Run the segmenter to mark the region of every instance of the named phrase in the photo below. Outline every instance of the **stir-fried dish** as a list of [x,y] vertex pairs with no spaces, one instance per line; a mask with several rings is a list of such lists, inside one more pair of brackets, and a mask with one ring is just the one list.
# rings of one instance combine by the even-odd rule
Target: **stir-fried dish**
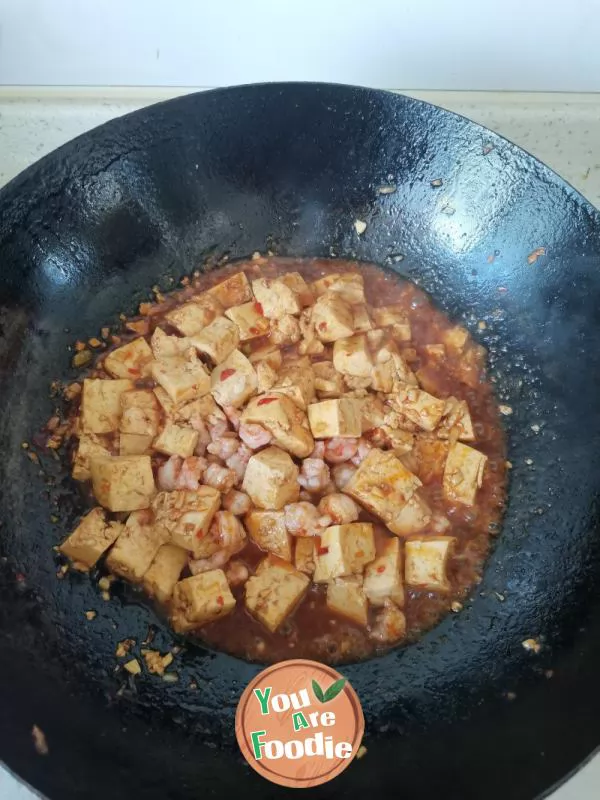
[[168,617],[173,629],[241,657],[266,661],[298,656],[333,662],[363,658],[417,636],[463,600],[479,580],[492,535],[499,529],[505,490],[504,441],[491,386],[485,377],[485,352],[463,328],[452,323],[416,286],[374,266],[343,261],[258,258],[184,280],[184,288],[140,307],[140,316],[128,321],[97,358],[83,380],[68,387],[72,476],[90,490],[94,505],[59,549],[77,569],[105,571],[142,588]]

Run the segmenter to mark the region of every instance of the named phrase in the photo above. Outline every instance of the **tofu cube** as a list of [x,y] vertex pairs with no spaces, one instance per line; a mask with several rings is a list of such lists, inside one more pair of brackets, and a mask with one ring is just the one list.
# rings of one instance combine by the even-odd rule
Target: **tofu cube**
[[392,453],[374,448],[365,457],[354,474],[342,490],[381,519],[388,527],[393,526],[397,516],[421,484],[420,480],[402,464],[400,460]]
[[152,504],[157,524],[167,531],[171,543],[191,552],[194,558],[204,558],[210,556],[219,549],[219,544],[208,534],[212,520],[221,503],[221,495],[219,491],[207,486],[200,486],[196,491],[181,490],[170,492],[159,492]]
[[314,448],[314,441],[309,429],[306,416],[302,410],[296,406],[292,400],[285,395],[277,393],[269,393],[252,399],[242,413],[241,418],[242,423],[260,424],[270,432],[276,445],[286,451],[299,458],[307,457]]
[[403,508],[399,510],[390,523],[388,523],[388,528],[395,534],[399,536],[407,536],[412,535],[421,531],[430,523],[432,517],[431,510],[425,501],[415,493],[408,501]]
[[191,425],[198,424],[200,420],[205,421],[212,419],[225,420],[226,416],[217,404],[211,394],[208,394],[177,407],[174,414],[176,420],[181,423]]
[[297,293],[291,288],[279,279],[260,278],[252,281],[252,287],[256,300],[262,308],[264,316],[269,319],[279,319],[288,314],[294,315],[300,313],[301,309],[301,304]]
[[298,468],[287,453],[277,447],[271,446],[252,455],[249,460],[243,480],[242,488],[250,497],[255,506],[264,509],[280,510],[288,503],[293,502],[298,499],[299,487],[297,480],[299,472]]
[[301,331],[298,319],[294,316],[288,314],[278,319],[271,320],[269,337],[271,341],[275,344],[281,347],[289,346],[300,341],[301,337]]
[[107,441],[91,433],[82,433],[80,437],[74,459],[73,466],[72,475],[75,480],[82,481],[89,480],[91,476],[90,467],[90,462],[93,457],[111,456]]
[[115,456],[92,458],[90,464],[90,470],[94,495],[99,504],[114,512],[144,509],[148,507],[155,493],[155,486],[150,457],[146,455],[140,456]]
[[175,417],[177,410],[177,406],[166,391],[159,385],[154,387],[153,392],[158,401],[162,411],[168,419],[172,419]]
[[255,366],[257,379],[257,388],[259,395],[269,391],[277,379],[277,371],[271,366],[267,360],[262,360],[257,362]]
[[445,410],[437,431],[438,438],[445,439],[453,438],[462,441],[475,441],[475,435],[468,405],[465,401],[461,401],[454,397],[450,397],[445,400]]
[[60,547],[60,552],[72,561],[74,567],[82,571],[86,571],[93,567],[101,557],[116,540],[122,531],[122,526],[117,523],[110,523],[106,521],[104,509],[96,506],[82,518],[74,532],[66,539]]
[[316,564],[316,546],[318,541],[318,537],[307,537],[296,537],[294,548],[294,562],[296,569],[312,577]]
[[291,398],[298,407],[305,411],[307,407],[315,398],[315,377],[309,357],[303,357],[296,360],[284,363],[271,391],[286,395]]
[[143,588],[150,597],[156,598],[159,602],[164,604],[171,598],[174,588],[180,577],[184,567],[188,561],[189,555],[184,549],[171,544],[163,544],[159,549],[152,563],[143,578]]
[[484,471],[487,460],[487,456],[475,449],[456,441],[449,450],[445,466],[443,480],[443,492],[447,500],[471,506],[475,503],[477,491],[482,485]]
[[364,566],[374,559],[376,554],[375,549],[373,527],[371,523],[357,523],[330,526],[324,530],[320,537],[320,544],[317,548],[316,566],[313,581],[317,583],[327,582],[335,578],[362,573]]
[[449,446],[448,442],[438,439],[433,436],[420,434],[415,437],[414,444],[414,451],[417,467],[416,472],[420,479],[426,484],[436,481],[442,481],[446,462],[449,450]]
[[230,613],[235,607],[235,599],[232,594],[224,572],[220,569],[215,569],[184,579],[176,584],[173,593],[171,622],[176,631],[184,633],[200,627],[223,617]]
[[251,301],[238,306],[234,306],[225,311],[225,316],[238,327],[240,341],[246,341],[269,334],[270,327],[269,320],[260,313],[261,306],[255,301]]
[[122,410],[119,429],[122,433],[135,434],[142,436],[156,436],[160,422],[160,405],[153,391],[148,389],[137,389],[124,392],[121,396],[121,406]]
[[297,272],[288,272],[279,278],[280,281],[294,292],[303,308],[312,305],[314,302],[315,298],[311,288],[308,285],[303,277]]
[[160,327],[156,327],[152,335],[150,343],[155,360],[162,360],[183,355],[190,346],[189,341],[185,338],[166,334]]
[[327,293],[332,293],[337,295],[345,302],[351,305],[359,305],[365,303],[364,285],[364,279],[359,273],[349,272],[344,273],[334,273],[326,276],[314,282],[311,287],[315,296],[319,297]]
[[447,577],[447,563],[456,541],[454,537],[443,536],[420,539],[408,539],[405,544],[405,583],[415,589],[436,592],[449,592],[451,587]]
[[332,362],[325,361],[313,363],[312,367],[315,378],[315,389],[319,399],[336,398],[343,393],[344,389],[343,377],[335,368]]
[[445,401],[437,399],[432,395],[418,388],[406,386],[399,389],[391,399],[391,403],[394,408],[411,422],[426,431],[434,431],[440,422],[445,408]]
[[327,584],[326,604],[329,610],[347,618],[358,625],[366,627],[368,620],[368,603],[363,587],[361,578],[356,576],[336,578]]
[[133,512],[128,518],[123,531],[107,557],[106,564],[111,572],[133,583],[139,583],[149,568],[163,543],[165,539],[165,534],[164,530],[153,524],[153,514],[147,509]]
[[400,607],[404,606],[404,594],[402,570],[402,557],[400,539],[392,537],[386,540],[380,553],[374,560],[366,566],[364,576],[364,591],[370,604],[374,606],[383,606],[386,600],[390,599]]
[[206,293],[212,298],[217,300],[223,308],[228,309],[233,306],[236,306],[252,300],[252,290],[247,277],[244,272],[240,272],[231,276],[213,287]]
[[153,358],[152,350],[144,338],[140,337],[108,353],[105,358],[103,364],[104,368],[112,377],[137,380],[148,374],[148,367]]
[[275,345],[270,343],[247,352],[247,357],[252,364],[256,364],[261,361],[266,361],[274,370],[278,371],[281,367],[283,358],[280,349]]
[[319,439],[335,437],[349,437],[356,438],[360,437],[362,429],[361,415],[362,405],[358,399],[342,397],[338,399],[330,399],[309,405],[308,410],[309,425],[314,438]]
[[119,433],[119,456],[136,455],[145,455],[149,454],[155,437],[151,435],[142,435],[126,433]]
[[165,391],[173,402],[177,404],[190,401],[209,393],[210,389],[210,375],[200,360],[194,355],[185,356],[167,359],[163,361],[154,361],[151,367],[152,377]]
[[468,331],[460,326],[455,326],[445,331],[444,331],[441,337],[443,343],[450,354],[455,356],[462,354],[469,340],[469,335]]
[[175,455],[185,459],[193,455],[195,449],[199,438],[199,432],[190,427],[181,426],[168,421],[154,441],[152,449],[170,456]]
[[191,344],[202,354],[206,356],[215,364],[221,364],[239,345],[239,331],[237,325],[223,316],[217,318],[203,329],[200,333],[190,337]]
[[414,435],[404,430],[391,427],[383,424],[380,429],[381,434],[384,438],[386,445],[398,456],[404,455],[408,453],[413,449],[414,443]]
[[399,641],[405,637],[407,627],[405,614],[398,608],[394,602],[390,600],[386,600],[382,609],[377,613],[374,624],[370,631],[370,637],[377,642],[384,644],[391,644]]
[[370,330],[374,327],[366,304],[360,304],[353,306],[353,326],[355,333],[365,332]]
[[218,316],[222,313],[222,308],[219,303],[215,301],[207,295],[201,295],[194,301],[188,302],[169,311],[165,316],[166,320],[183,335],[187,337],[200,332]]
[[259,565],[255,574],[248,579],[245,586],[245,605],[250,614],[254,617],[270,631],[274,633],[302,600],[308,588],[310,581],[308,577],[294,568],[289,562],[280,559],[273,555],[268,555]]
[[333,351],[333,363],[336,370],[344,375],[370,378],[373,370],[373,366],[365,335],[359,334],[357,335],[335,341]]
[[245,516],[244,521],[246,529],[250,537],[261,549],[274,554],[287,561],[292,562],[291,538],[285,525],[285,515],[283,511],[252,511]]
[[363,433],[380,427],[384,424],[386,413],[384,404],[381,398],[370,393],[361,403],[361,429]]
[[372,317],[375,324],[379,327],[393,327],[393,336],[400,341],[410,341],[411,337],[411,329],[410,322],[404,309],[401,305],[390,305],[372,309]]
[[326,294],[319,298],[312,309],[311,321],[317,336],[321,342],[330,342],[349,337],[354,333],[352,307],[335,294]]
[[213,369],[211,376],[211,393],[216,402],[223,407],[227,406],[240,407],[256,392],[258,383],[255,369],[245,355],[238,350],[234,350],[225,360]]
[[118,430],[121,413],[121,394],[134,388],[132,380],[113,380],[93,379],[87,378],[83,383],[81,421],[82,432],[97,434],[111,433]]

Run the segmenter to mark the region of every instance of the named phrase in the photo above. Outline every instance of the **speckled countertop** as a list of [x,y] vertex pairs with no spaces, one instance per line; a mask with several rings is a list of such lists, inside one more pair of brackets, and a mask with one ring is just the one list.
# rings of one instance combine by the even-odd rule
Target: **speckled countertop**
[[[505,93],[491,92],[406,92],[411,95],[464,115],[501,134],[529,151],[556,171],[600,209],[600,94]],[[192,91],[188,89],[105,89],[90,89],[0,87],[0,187],[36,160],[77,135],[110,119],[152,103]],[[598,755],[551,796],[551,800],[596,800],[600,795],[600,755]],[[36,796],[0,767],[0,797],[4,800],[33,800]]]

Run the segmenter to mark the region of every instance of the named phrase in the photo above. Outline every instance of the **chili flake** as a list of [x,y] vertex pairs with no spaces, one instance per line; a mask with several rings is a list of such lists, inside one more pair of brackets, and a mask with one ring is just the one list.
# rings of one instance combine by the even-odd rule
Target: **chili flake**
[[220,380],[225,380],[235,374],[236,370],[237,369],[230,368],[223,370],[220,375]]
[[382,573],[385,571],[385,567],[384,565],[380,565],[377,569],[377,573]]
[[224,605],[224,600],[223,596],[219,595],[216,600],[217,604],[217,605],[222,606]]
[[254,308],[259,315],[264,316],[264,310],[262,305],[260,302],[256,301],[254,304]]
[[329,551],[329,547],[327,546],[320,546],[317,551],[318,555],[326,555]]
[[277,398],[275,397],[266,397],[268,398],[263,398],[257,402],[257,405],[260,406],[271,403],[277,400]]

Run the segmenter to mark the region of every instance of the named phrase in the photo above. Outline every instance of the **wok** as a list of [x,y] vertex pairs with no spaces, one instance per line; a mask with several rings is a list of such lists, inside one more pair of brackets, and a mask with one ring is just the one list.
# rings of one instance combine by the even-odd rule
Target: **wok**
[[[9,767],[53,800],[76,798],[181,798],[285,795],[245,766],[234,742],[234,712],[240,693],[259,667],[190,643],[176,659],[179,682],[171,685],[150,674],[126,681],[116,669],[115,646],[126,636],[143,641],[150,623],[157,627],[153,647],[165,651],[174,638],[137,594],[122,587],[111,602],[103,602],[90,578],[72,573],[58,581],[55,546],[70,530],[85,505],[61,465],[45,455],[34,465],[21,447],[50,415],[57,401],[48,394],[52,379],[75,377],[68,346],[136,308],[156,283],[163,288],[192,270],[266,249],[285,255],[337,255],[377,262],[417,282],[487,347],[499,398],[514,410],[506,419],[512,472],[506,521],[482,582],[462,613],[447,618],[418,643],[343,669],[364,703],[367,755],[330,784],[312,790],[313,797],[405,796],[529,800],[561,780],[600,745],[600,539],[599,535],[600,421],[597,384],[600,358],[600,218],[581,196],[528,154],[472,122],[427,104],[386,92],[319,84],[274,84],[239,87],[191,95],[145,109],[103,125],[59,149],[17,177],[0,194],[1,406],[0,755]],[[46,733],[49,755],[37,755],[30,736],[34,723]],[[528,652],[521,643],[532,636],[543,644],[540,654]],[[357,218],[368,222],[362,237],[352,227]],[[376,192],[381,184],[396,184],[393,195]],[[92,608],[99,614],[91,623],[83,613]]]

